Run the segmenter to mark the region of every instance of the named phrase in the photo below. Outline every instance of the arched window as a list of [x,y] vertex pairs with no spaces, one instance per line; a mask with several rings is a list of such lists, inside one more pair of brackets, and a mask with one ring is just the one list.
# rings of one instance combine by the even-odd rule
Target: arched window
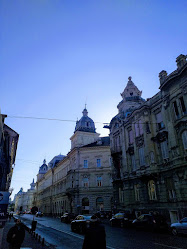
[[156,200],[157,199],[156,192],[156,186],[154,181],[152,180],[151,179],[148,183],[148,187],[149,199],[152,200]]
[[100,211],[104,209],[104,202],[102,197],[98,197],[96,200],[96,206],[98,211]]
[[185,150],[187,150],[187,130],[185,130],[184,132],[183,130],[182,137],[183,145]]
[[89,199],[86,197],[82,199],[82,206],[89,206]]
[[89,199],[86,197],[82,199],[82,214],[88,214],[89,212]]

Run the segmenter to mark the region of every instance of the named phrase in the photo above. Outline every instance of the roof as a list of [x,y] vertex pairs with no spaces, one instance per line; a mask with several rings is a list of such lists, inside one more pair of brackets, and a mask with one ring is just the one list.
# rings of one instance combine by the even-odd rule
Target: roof
[[81,148],[85,147],[83,148],[88,147],[97,147],[106,146],[110,146],[110,139],[108,135],[107,137],[103,137],[99,138],[96,142],[92,143],[89,144],[81,147]]
[[83,113],[83,114],[82,118],[78,121],[77,120],[74,134],[76,131],[80,131],[89,132],[96,133],[95,129],[95,125],[93,120],[87,116],[88,113],[86,108],[85,108],[82,113]]

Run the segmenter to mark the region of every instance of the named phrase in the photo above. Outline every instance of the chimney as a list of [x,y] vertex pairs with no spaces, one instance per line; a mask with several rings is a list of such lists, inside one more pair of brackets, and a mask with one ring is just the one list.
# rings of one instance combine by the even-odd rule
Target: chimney
[[176,58],[177,65],[177,69],[179,69],[180,70],[186,63],[187,62],[186,59],[187,56],[186,56],[182,54],[180,55]]
[[161,86],[167,77],[167,72],[164,70],[162,70],[159,74],[160,82],[160,84]]

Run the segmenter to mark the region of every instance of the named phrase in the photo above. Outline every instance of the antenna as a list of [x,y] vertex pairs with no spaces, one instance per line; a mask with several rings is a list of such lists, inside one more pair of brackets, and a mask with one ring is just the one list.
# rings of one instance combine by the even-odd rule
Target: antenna
[[85,108],[86,110],[87,102],[87,96],[86,98],[85,104]]

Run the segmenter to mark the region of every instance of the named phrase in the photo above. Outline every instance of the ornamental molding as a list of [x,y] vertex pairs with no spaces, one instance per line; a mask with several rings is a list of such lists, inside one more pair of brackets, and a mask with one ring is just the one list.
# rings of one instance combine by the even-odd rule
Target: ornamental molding
[[187,127],[187,120],[185,121],[179,121],[175,126],[176,132],[179,133],[179,132]]
[[186,96],[187,93],[187,85],[183,87],[183,92]]
[[143,135],[141,135],[135,138],[136,146],[139,147],[143,146],[144,142],[144,138]]
[[168,136],[168,132],[167,131],[163,131],[163,132],[156,133],[158,134],[156,136],[151,138],[151,140],[155,142],[160,143],[167,140]]

